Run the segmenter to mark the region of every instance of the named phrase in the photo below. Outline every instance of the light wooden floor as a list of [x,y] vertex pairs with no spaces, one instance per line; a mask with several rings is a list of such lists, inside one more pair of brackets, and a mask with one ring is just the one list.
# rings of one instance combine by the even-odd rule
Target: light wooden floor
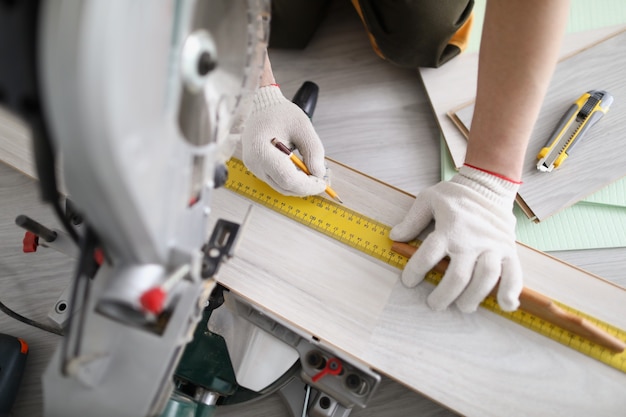
[[[347,2],[337,1],[333,6],[332,13],[324,23],[310,46],[304,51],[270,51],[275,74],[286,96],[290,97],[304,80],[314,80],[320,87],[320,97],[313,122],[325,144],[328,156],[409,192],[416,193],[425,186],[436,183],[440,178],[439,155],[439,137],[436,124],[418,75],[413,71],[396,68],[380,60],[371,50],[358,18]],[[55,225],[50,210],[39,203],[35,183],[0,163],[0,299],[16,310],[42,322],[72,273],[72,264],[65,256],[43,249],[35,254],[26,255],[21,253],[22,232],[13,223],[15,216],[24,213],[48,225]],[[25,338],[32,346],[25,377],[14,411],[15,417],[40,415],[41,393],[39,377],[59,337],[29,327],[0,314],[0,331]],[[353,416],[440,416],[453,415],[448,410],[388,379],[384,379],[382,386],[368,408],[354,411]],[[561,258],[610,279],[625,285],[626,248],[599,251],[579,251],[556,254]],[[288,415],[281,399],[276,394],[254,403],[222,408],[217,415],[229,417],[279,417]]]

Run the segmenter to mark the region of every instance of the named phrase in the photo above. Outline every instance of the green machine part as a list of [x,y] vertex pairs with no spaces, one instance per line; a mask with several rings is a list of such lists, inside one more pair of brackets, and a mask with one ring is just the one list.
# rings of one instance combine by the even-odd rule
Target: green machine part
[[234,404],[249,401],[265,394],[264,392],[255,392],[238,385],[233,367],[224,338],[208,329],[208,323],[213,311],[221,306],[224,301],[223,293],[225,287],[217,286],[211,295],[208,305],[203,312],[202,317],[194,332],[193,339],[186,347],[174,375],[175,389],[160,417],[212,417],[215,413],[218,405]]
[[206,308],[203,313],[203,317],[195,330],[193,339],[186,347],[175,374],[176,379],[182,384],[192,384],[205,390],[217,393],[222,396],[229,396],[234,394],[238,387],[236,378],[224,338],[208,330],[208,323],[213,309]]
[[[196,413],[198,409],[196,402],[190,398],[175,391],[170,398],[161,416],[162,417],[196,417]],[[213,409],[208,416],[212,416],[214,414]]]
[[208,330],[208,322],[214,309],[214,298],[210,304],[203,312],[202,318],[194,331],[193,340],[186,346],[174,376],[176,388],[160,417],[212,417],[215,413],[218,399],[232,396],[237,391],[238,386],[230,357],[223,337]]

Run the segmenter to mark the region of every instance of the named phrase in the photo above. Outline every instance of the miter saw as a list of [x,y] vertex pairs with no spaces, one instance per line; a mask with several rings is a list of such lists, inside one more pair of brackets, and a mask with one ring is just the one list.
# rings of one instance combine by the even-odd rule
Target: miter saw
[[[303,415],[345,417],[354,405],[365,406],[381,378],[366,367],[340,357],[314,339],[218,286],[213,278],[223,259],[232,255],[240,224],[209,220],[211,193],[225,181],[224,157],[239,133],[240,121],[247,113],[248,95],[256,88],[268,35],[269,3],[263,0],[149,0],[122,1],[100,0],[1,1],[0,53],[4,64],[0,70],[1,104],[20,115],[31,126],[37,168],[43,199],[52,205],[65,230],[51,230],[31,219],[18,220],[44,244],[78,258],[74,281],[55,308],[65,335],[43,376],[44,416],[207,416],[213,414],[215,404],[243,401],[280,389],[286,392],[298,385],[296,397],[304,397]],[[265,363],[284,363],[271,371],[251,372],[249,364],[253,355],[263,355]],[[312,404],[307,396],[318,395]],[[72,215],[79,212],[79,222]]]

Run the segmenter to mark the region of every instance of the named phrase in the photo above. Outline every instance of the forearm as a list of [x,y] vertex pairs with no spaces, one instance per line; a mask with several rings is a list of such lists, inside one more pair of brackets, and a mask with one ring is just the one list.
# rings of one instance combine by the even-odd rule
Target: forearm
[[259,87],[262,87],[274,84],[276,83],[272,70],[271,65],[268,54],[266,51],[264,62],[263,73],[261,74]]
[[521,179],[523,161],[530,136],[555,66],[568,13],[569,0],[488,0],[480,51],[477,95],[476,104],[469,137],[466,163],[485,169],[516,180]]

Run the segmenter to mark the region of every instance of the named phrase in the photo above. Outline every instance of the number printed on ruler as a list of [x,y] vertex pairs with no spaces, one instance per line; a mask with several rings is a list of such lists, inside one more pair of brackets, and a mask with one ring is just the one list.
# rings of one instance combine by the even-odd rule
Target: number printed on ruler
[[400,268],[405,266],[407,259],[391,250],[391,242],[389,234],[390,227],[332,201],[319,196],[299,197],[292,197],[282,195],[260,180],[247,170],[241,161],[232,158],[228,163],[229,177],[226,187],[261,204],[326,235],[391,265]]

